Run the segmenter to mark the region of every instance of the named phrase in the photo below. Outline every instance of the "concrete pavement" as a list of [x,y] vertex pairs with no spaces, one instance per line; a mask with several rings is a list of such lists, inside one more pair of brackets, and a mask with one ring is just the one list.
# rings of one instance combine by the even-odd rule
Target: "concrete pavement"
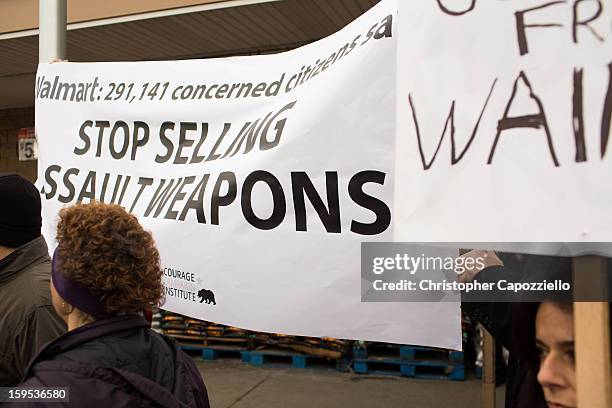
[[[401,407],[430,408],[459,408],[480,406],[480,381],[474,378],[463,381],[413,379],[397,377],[358,375],[350,373],[340,373],[332,370],[316,369],[262,368],[244,364],[237,360],[225,360],[205,361],[196,357],[195,362],[202,373],[209,393],[212,408],[295,408],[312,407],[323,408],[352,407],[357,408],[374,407],[397,408]],[[503,387],[499,387],[497,397],[499,407],[503,407]]]

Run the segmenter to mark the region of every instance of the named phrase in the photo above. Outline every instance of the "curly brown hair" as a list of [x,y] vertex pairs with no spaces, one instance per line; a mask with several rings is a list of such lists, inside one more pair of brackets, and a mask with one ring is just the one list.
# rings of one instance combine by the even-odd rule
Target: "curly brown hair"
[[69,278],[87,289],[100,300],[110,314],[123,313],[139,313],[148,307],[158,305],[163,297],[164,290],[162,280],[163,273],[160,266],[160,258],[151,233],[144,230],[134,215],[130,214],[118,205],[93,202],[88,204],[79,204],[60,210],[57,230],[58,250],[61,271]]

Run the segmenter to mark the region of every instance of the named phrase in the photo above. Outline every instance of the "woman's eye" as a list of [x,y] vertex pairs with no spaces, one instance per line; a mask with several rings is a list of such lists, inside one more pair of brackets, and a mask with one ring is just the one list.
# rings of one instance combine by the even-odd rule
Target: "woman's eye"
[[548,355],[548,350],[546,350],[542,348],[538,348],[537,351],[539,359],[542,360]]
[[574,351],[573,349],[571,350],[566,351],[565,356],[568,361],[572,363],[574,363]]

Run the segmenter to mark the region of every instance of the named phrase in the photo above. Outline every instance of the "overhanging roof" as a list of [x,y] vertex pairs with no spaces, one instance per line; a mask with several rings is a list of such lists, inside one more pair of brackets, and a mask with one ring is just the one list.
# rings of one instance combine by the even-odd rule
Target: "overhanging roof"
[[[67,39],[67,54],[70,61],[125,61],[199,58],[261,53],[290,49],[324,37],[338,30],[376,4],[380,0],[256,0],[244,6],[244,2],[230,1],[201,6],[167,10],[151,13],[80,23],[70,24]],[[38,58],[38,36],[36,30],[0,36],[0,109],[33,105],[35,74]]]

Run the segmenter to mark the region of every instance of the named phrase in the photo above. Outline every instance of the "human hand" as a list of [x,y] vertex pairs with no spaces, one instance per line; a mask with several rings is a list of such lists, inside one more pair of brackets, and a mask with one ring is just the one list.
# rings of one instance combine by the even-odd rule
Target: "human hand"
[[[491,266],[503,266],[503,263],[494,251],[484,250],[472,250],[458,257],[457,259],[462,258],[462,263],[464,267],[464,271],[458,275],[458,280],[463,283],[472,281],[481,270]],[[471,258],[471,262],[467,260]]]

